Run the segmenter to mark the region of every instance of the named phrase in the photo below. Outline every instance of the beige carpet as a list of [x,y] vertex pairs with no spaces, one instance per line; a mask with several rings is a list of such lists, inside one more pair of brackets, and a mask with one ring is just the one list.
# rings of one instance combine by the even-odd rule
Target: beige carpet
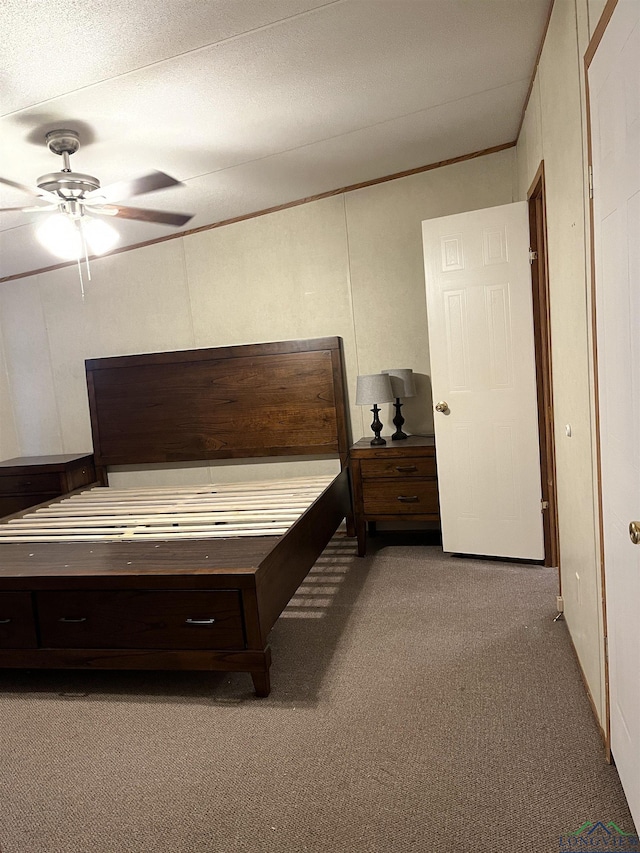
[[338,851],[346,853],[497,853],[501,851],[558,852],[560,836],[590,821],[613,821],[628,833],[634,830],[615,769],[605,763],[602,747],[562,621],[555,624],[556,572],[547,568],[446,557],[437,546],[389,544],[381,535],[365,560],[356,557],[354,541],[336,536],[271,635],[274,663],[270,698],[254,699],[249,676],[181,673],[0,672],[0,850],[5,853],[297,853],[301,851]]

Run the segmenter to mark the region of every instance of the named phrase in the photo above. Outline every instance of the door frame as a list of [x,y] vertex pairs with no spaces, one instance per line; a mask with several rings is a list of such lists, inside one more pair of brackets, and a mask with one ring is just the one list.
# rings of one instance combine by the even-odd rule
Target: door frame
[[527,194],[530,238],[533,317],[536,373],[537,385],[540,459],[541,495],[543,501],[544,565],[558,568],[559,595],[561,595],[560,556],[559,547],[553,400],[549,282],[548,269],[545,182],[544,161],[541,162]]

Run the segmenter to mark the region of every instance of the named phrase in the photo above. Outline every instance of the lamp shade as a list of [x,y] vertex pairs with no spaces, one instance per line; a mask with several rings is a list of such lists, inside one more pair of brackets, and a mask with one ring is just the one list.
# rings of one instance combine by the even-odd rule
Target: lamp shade
[[381,371],[384,375],[389,375],[391,382],[393,394],[395,398],[406,398],[416,396],[414,377],[412,369],[390,369]]
[[364,405],[391,402],[395,399],[389,376],[382,374],[372,374],[357,376],[356,399],[356,405]]

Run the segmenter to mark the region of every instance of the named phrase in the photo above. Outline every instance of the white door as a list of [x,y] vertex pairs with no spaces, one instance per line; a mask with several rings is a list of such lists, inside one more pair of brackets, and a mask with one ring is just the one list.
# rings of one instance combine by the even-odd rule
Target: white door
[[594,181],[594,238],[602,484],[602,497],[609,669],[611,748],[635,824],[640,828],[640,546],[632,543],[629,533],[630,521],[640,522],[640,2],[618,2],[589,70]]
[[434,412],[443,548],[450,552],[540,560],[544,558],[538,421],[529,245],[528,204],[523,202],[424,221],[423,233],[433,404],[447,403],[447,410]]

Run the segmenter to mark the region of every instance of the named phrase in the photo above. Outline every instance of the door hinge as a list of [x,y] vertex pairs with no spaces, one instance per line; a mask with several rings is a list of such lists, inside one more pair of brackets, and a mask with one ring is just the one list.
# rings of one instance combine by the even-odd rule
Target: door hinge
[[530,264],[532,264],[534,260],[538,260],[538,255],[537,251],[533,251],[530,247],[529,252],[529,260]]
[[543,511],[548,509],[549,507],[549,501],[545,500],[541,500],[541,510]]
[[593,169],[591,165],[589,165],[588,170],[588,176],[589,198],[593,200]]

